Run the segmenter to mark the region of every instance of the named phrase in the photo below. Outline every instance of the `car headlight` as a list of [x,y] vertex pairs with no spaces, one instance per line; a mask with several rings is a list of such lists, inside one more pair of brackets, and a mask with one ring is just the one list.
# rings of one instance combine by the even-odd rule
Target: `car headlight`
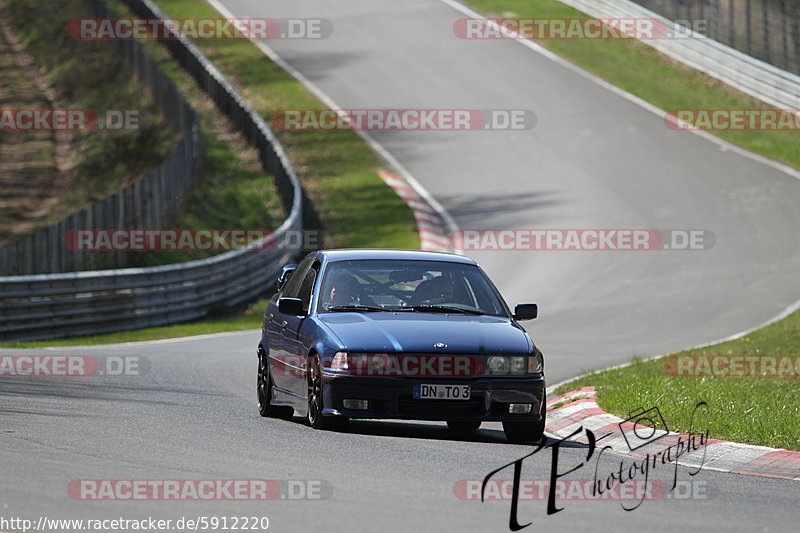
[[503,356],[495,355],[488,357],[486,365],[487,373],[491,375],[520,375],[540,373],[542,370],[541,360],[534,355],[528,356]]
[[331,360],[330,365],[330,369],[342,373],[348,373],[354,375],[387,375],[394,369],[391,365],[390,355],[387,353],[352,353],[344,351],[340,351],[335,354]]
[[490,374],[505,374],[509,373],[510,366],[510,362],[508,357],[500,356],[490,356],[487,361],[487,369]]
[[340,351],[335,354],[331,360],[330,369],[336,371],[346,371],[350,369],[350,360],[347,352]]

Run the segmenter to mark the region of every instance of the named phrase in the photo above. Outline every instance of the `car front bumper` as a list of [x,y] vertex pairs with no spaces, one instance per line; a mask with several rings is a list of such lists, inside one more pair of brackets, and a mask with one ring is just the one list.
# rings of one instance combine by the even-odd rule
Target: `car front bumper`
[[[545,378],[541,375],[526,377],[490,377],[459,379],[423,378],[347,376],[322,372],[324,414],[366,419],[394,419],[443,421],[451,420],[510,421],[540,421],[544,414],[543,400],[545,393]],[[469,400],[413,399],[413,388],[415,383],[459,385],[470,385],[471,396]],[[343,399],[368,400],[367,410],[344,409]],[[511,403],[532,404],[531,412],[523,414],[510,414],[507,407]]]

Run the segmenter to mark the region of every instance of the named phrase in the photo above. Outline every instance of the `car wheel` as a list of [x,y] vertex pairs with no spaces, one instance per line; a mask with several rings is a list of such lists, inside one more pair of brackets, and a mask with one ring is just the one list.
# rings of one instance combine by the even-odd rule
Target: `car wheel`
[[448,429],[458,432],[465,432],[477,430],[481,425],[481,421],[447,421]]
[[348,419],[344,417],[334,416],[327,417],[322,415],[324,407],[323,403],[322,384],[322,377],[319,360],[316,356],[310,356],[309,361],[307,374],[308,394],[308,409],[307,418],[310,426],[316,429],[341,429],[347,424]]
[[268,365],[266,363],[266,356],[260,348],[258,356],[259,363],[258,368],[257,384],[258,404],[259,413],[263,417],[271,417],[285,419],[290,419],[293,415],[294,409],[287,406],[275,406],[270,404],[272,397],[272,390],[273,384]]

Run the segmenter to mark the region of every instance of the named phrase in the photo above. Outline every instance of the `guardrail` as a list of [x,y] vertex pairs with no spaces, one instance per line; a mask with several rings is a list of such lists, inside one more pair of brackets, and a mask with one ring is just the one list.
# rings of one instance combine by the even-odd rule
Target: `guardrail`
[[[57,223],[30,234],[0,248],[0,275],[24,275],[65,272],[129,266],[129,254],[125,252],[88,252],[76,253],[68,250],[64,240],[69,231],[91,228],[116,229],[146,229],[159,228],[176,214],[180,201],[201,178],[203,156],[198,117],[168,77],[138,42],[129,40],[109,41],[115,52],[131,67],[140,83],[147,87],[155,103],[173,129],[181,133],[182,137],[159,166],[142,178],[107,198],[76,212]],[[113,18],[115,14],[100,0],[84,0],[92,15],[101,18]]]
[[629,0],[558,0],[595,18],[647,18],[661,20],[669,33],[683,36],[679,38],[664,38],[640,41],[670,57],[691,67],[701,71],[741,91],[778,108],[791,109],[800,109],[800,76],[780,69],[770,64],[745,54],[688,28],[678,27],[671,21]]
[[[156,267],[0,277],[0,340],[31,340],[97,334],[181,322],[206,316],[216,309],[240,304],[271,289],[280,267],[297,253],[291,242],[291,236],[302,229],[302,192],[299,180],[282,147],[264,120],[251,107],[215,66],[192,43],[174,39],[169,47],[176,59],[197,79],[201,86],[257,149],[263,166],[274,176],[289,215],[275,232],[263,242],[271,242],[270,250],[238,250],[196,261]],[[142,16],[163,18],[159,10],[148,0],[125,0]]]
[[275,278],[281,266],[290,260],[297,250],[286,248],[287,240],[280,237],[293,223],[290,217],[276,233],[278,240],[272,251],[254,251],[240,250],[219,255],[208,259],[166,266],[28,276],[0,277],[0,340],[32,340],[97,334],[171,324],[204,317],[212,310],[240,304],[274,287]]
[[717,41],[790,72],[800,75],[800,0],[633,0],[637,3],[674,21],[688,21],[698,31]]

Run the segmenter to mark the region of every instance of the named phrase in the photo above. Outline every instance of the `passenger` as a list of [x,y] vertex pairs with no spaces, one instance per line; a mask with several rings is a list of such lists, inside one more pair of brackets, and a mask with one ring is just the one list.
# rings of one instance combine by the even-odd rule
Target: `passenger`
[[439,276],[423,282],[419,285],[415,291],[415,299],[418,305],[433,305],[453,302],[454,291],[454,283],[450,279],[443,276]]

